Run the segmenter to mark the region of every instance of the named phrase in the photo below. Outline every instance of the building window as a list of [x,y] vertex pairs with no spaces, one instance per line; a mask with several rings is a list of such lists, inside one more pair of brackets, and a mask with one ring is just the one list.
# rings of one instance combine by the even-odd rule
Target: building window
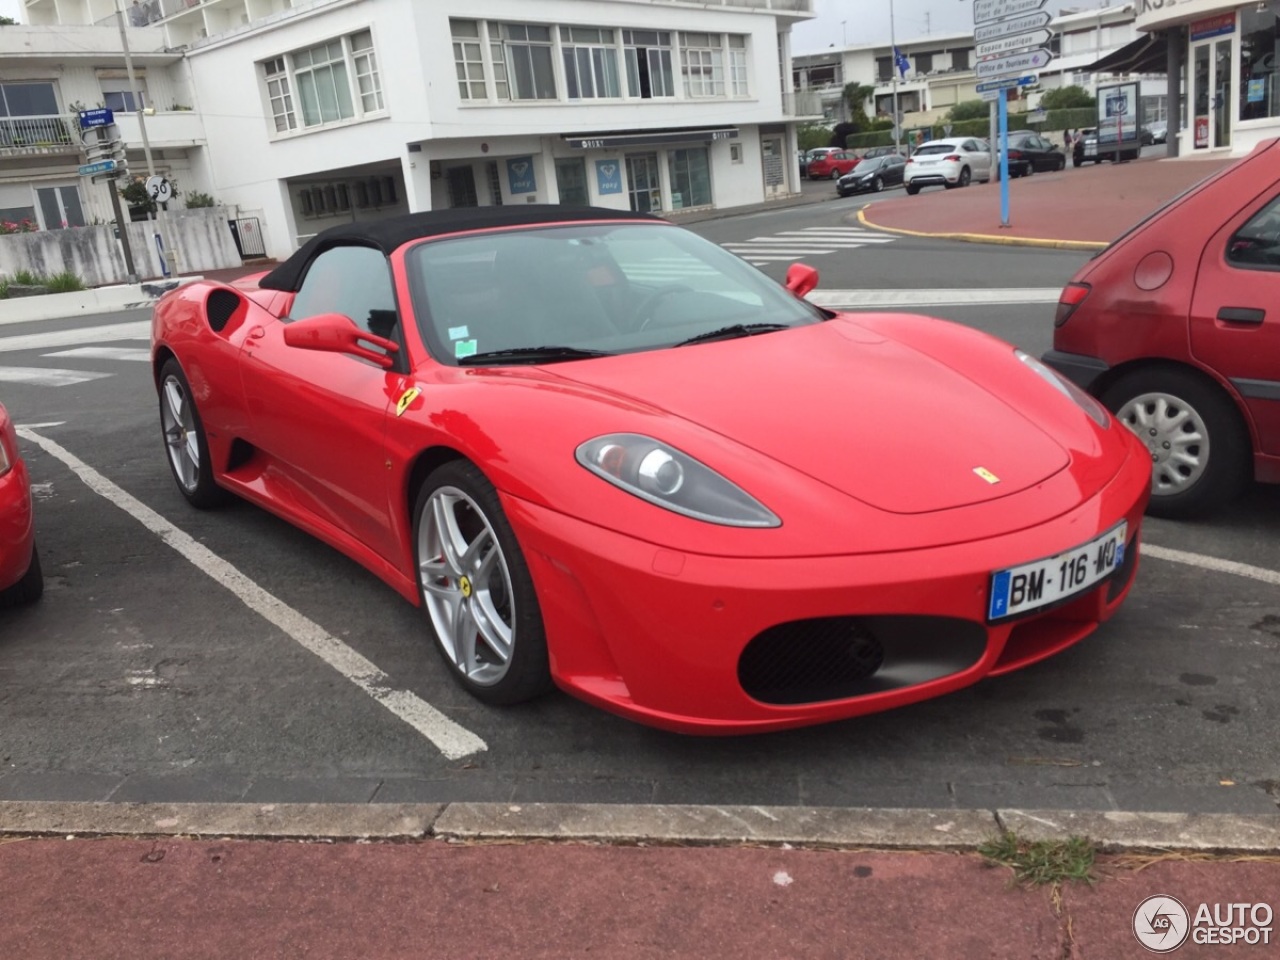
[[149,102],[147,94],[145,77],[139,76],[136,84],[126,75],[100,74],[98,79],[103,98],[103,106],[114,111],[125,113],[133,113],[145,108]]
[[933,53],[919,53],[914,55],[915,65],[915,71],[917,75],[929,74],[933,71]]
[[573,27],[560,27],[561,43],[568,99],[616,98],[621,96],[614,32],[608,29]]
[[503,205],[503,199],[501,187],[501,182],[498,163],[495,161],[488,161],[486,164],[486,178],[488,185],[490,200],[491,205]]
[[60,114],[52,82],[34,82],[32,83],[0,83],[0,117],[56,116]]
[[479,24],[475,21],[450,20],[456,71],[460,96],[464,100],[484,100],[487,96],[485,87],[484,70]]
[[876,57],[877,78],[877,82],[883,83],[891,81],[894,74],[894,70],[891,56]]
[[290,85],[285,66],[284,59],[280,56],[263,64],[270,108],[277,133],[296,129],[297,123],[294,111]]
[[335,40],[292,54],[294,77],[302,110],[303,126],[314,126],[354,117],[355,113],[346,60],[341,40]]
[[[951,58],[951,65],[953,70],[962,71],[970,69],[970,48],[959,48],[950,50]],[[1055,38],[1060,35],[1054,34]]]
[[690,98],[721,97],[725,95],[723,54],[720,35],[682,32],[680,36],[682,67],[685,95]]
[[509,97],[513,100],[551,100],[556,98],[556,93],[553,64],[551,30],[546,26],[523,24],[502,24],[501,28],[503,43],[503,61],[507,64],[511,87]]
[[628,79],[628,95],[639,98],[667,98],[675,96],[670,32],[664,31],[623,30],[624,54]]
[[668,164],[671,188],[672,209],[711,205],[712,201],[711,193],[708,152],[706,148],[689,148],[669,151]]
[[729,73],[730,95],[736,97],[744,97],[749,95],[747,50],[746,45],[746,37],[742,35],[729,35]]
[[361,110],[366,113],[379,111],[384,108],[384,104],[377,64],[370,30],[349,37],[358,90],[361,98]]
[[1278,79],[1277,66],[1280,59],[1280,2],[1270,1],[1240,8],[1240,55],[1241,59],[1240,116],[1241,121],[1280,117],[1280,83]]
[[42,229],[49,230],[85,226],[86,224],[78,187],[74,185],[66,186],[39,187],[35,190],[39,209]]
[[[735,164],[739,164],[743,163],[743,150],[741,142],[730,142],[730,154],[731,162]],[[767,144],[772,141],[766,141]]]

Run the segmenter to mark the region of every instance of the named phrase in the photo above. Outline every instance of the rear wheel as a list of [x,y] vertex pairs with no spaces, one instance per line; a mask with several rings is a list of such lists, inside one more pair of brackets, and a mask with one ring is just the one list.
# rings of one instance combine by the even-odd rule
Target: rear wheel
[[1173,518],[1193,516],[1232,499],[1246,486],[1250,473],[1250,442],[1244,423],[1233,402],[1217,386],[1186,370],[1156,367],[1134,371],[1122,377],[1104,391],[1101,399],[1146,445],[1152,459],[1152,497],[1148,511],[1154,515]]
[[905,185],[905,190],[908,195],[915,195],[919,193],[920,187],[914,184],[909,183]]
[[958,181],[958,186],[963,187],[967,187],[971,181],[971,174],[969,168],[966,166],[961,169]]
[[228,495],[214,481],[206,435],[188,381],[178,361],[171,357],[161,368],[159,401],[163,437],[172,474],[182,494],[195,508],[209,508],[223,502]]
[[451,669],[450,673],[473,697],[495,705],[514,704],[540,695],[552,689],[544,625],[529,569],[494,488],[479,469],[467,461],[452,461],[431,472],[419,492],[413,516],[414,545],[419,591],[437,648]]
[[43,591],[43,577],[38,552],[33,545],[30,564],[27,571],[19,581],[8,588],[0,592],[0,608],[33,603],[41,598]]
[[1063,156],[1058,158],[1055,168],[1056,171],[1061,171],[1065,169],[1066,164],[1066,160],[1065,156]]
[[840,172],[838,168],[834,168],[829,175],[829,179],[838,180],[842,174]]

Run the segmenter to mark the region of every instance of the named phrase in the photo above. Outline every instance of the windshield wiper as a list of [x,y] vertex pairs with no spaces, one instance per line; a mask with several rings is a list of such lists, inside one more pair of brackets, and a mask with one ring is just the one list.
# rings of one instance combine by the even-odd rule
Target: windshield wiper
[[582,349],[568,346],[550,345],[521,347],[483,352],[458,358],[459,365],[472,365],[483,364],[493,361],[502,361],[514,364],[527,363],[531,364],[556,362],[614,355],[606,351]]
[[694,336],[676,344],[676,346],[683,346],[712,341],[732,339],[751,336],[762,333],[776,331],[791,328],[789,324],[767,323],[751,323],[747,324],[734,324]]

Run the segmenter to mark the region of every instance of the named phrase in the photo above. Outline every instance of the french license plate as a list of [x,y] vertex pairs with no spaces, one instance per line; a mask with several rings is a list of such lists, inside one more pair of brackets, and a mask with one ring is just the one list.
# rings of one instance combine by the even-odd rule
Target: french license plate
[[1095,539],[1058,555],[996,572],[992,575],[988,616],[991,621],[1035,610],[1080,593],[1104,579],[1123,564],[1126,546],[1127,522],[1123,522]]

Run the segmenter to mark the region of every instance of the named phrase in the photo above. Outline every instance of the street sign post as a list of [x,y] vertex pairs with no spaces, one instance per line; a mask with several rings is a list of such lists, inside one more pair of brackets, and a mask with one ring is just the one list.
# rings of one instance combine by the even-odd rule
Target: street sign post
[[1053,59],[1053,55],[1046,47],[1029,51],[978,61],[975,67],[975,77],[980,80],[1025,73],[1030,70],[1042,69]]
[[984,93],[1016,87],[1028,86],[1034,84],[1037,78],[1033,75],[1026,75],[1019,77],[1008,77],[990,80],[977,84],[976,91],[980,93]]
[[106,159],[79,166],[78,171],[79,175],[84,176],[91,176],[113,172],[117,165],[115,160],[111,159]]
[[1008,35],[977,44],[975,50],[979,61],[992,57],[1013,55],[1048,45],[1053,34],[1047,29],[1035,29],[1028,32]]
[[1045,4],[1046,0],[974,0],[974,22],[976,26],[1030,13],[1040,10]]
[[78,115],[81,130],[111,125],[114,121],[114,115],[112,109],[102,108],[80,111]]
[[1046,26],[1051,22],[1052,16],[1048,11],[1040,11],[1035,13],[1014,17],[975,27],[974,34],[975,43],[980,43],[1037,29]]

